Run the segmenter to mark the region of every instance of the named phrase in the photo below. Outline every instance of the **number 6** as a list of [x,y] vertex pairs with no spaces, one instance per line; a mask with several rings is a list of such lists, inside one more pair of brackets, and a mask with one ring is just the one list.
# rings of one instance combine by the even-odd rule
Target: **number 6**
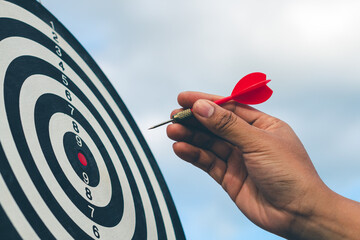
[[100,238],[100,236],[98,228],[94,225],[93,226],[93,232],[96,238]]

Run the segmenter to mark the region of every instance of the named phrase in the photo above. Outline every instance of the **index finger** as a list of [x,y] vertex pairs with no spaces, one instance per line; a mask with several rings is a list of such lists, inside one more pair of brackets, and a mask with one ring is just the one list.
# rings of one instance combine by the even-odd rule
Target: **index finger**
[[187,91],[185,92],[181,92],[178,96],[178,104],[185,108],[191,108],[196,101],[200,99],[206,99],[211,101],[215,101],[222,98],[223,97],[215,95],[199,92]]
[[[244,104],[238,103],[234,101],[233,101],[220,105],[224,108],[235,113],[238,116],[248,123],[251,124],[261,117],[262,116],[266,115],[266,114],[254,108]],[[182,107],[187,108],[191,108],[196,101],[200,99],[206,99],[211,101],[215,101],[224,97],[219,96],[200,92],[199,92],[186,91],[188,92],[183,92],[178,95],[178,102]]]

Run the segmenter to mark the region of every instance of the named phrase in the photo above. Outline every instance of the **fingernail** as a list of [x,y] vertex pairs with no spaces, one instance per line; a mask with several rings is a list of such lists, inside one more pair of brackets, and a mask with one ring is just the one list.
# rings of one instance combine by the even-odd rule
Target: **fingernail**
[[195,112],[201,116],[207,118],[211,117],[212,116],[214,112],[214,107],[207,101],[203,100],[199,100],[194,104],[193,108],[193,112]]

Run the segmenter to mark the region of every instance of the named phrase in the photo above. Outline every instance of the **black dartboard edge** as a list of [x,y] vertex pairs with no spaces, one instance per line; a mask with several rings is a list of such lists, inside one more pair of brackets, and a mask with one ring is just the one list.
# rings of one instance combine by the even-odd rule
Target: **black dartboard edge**
[[0,0],[0,239],[185,239],[184,233],[175,207],[163,177],[149,148],[125,105],[109,81],[91,57],[62,24],[38,2],[33,0]]

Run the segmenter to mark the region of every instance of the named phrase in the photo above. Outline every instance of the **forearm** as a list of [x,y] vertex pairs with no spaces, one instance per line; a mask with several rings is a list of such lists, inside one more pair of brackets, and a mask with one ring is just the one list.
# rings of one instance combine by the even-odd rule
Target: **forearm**
[[325,195],[322,200],[318,202],[317,207],[312,213],[306,216],[301,216],[296,217],[292,225],[289,235],[289,239],[309,239],[344,240],[356,240],[360,239],[360,203],[343,197],[331,191]]

